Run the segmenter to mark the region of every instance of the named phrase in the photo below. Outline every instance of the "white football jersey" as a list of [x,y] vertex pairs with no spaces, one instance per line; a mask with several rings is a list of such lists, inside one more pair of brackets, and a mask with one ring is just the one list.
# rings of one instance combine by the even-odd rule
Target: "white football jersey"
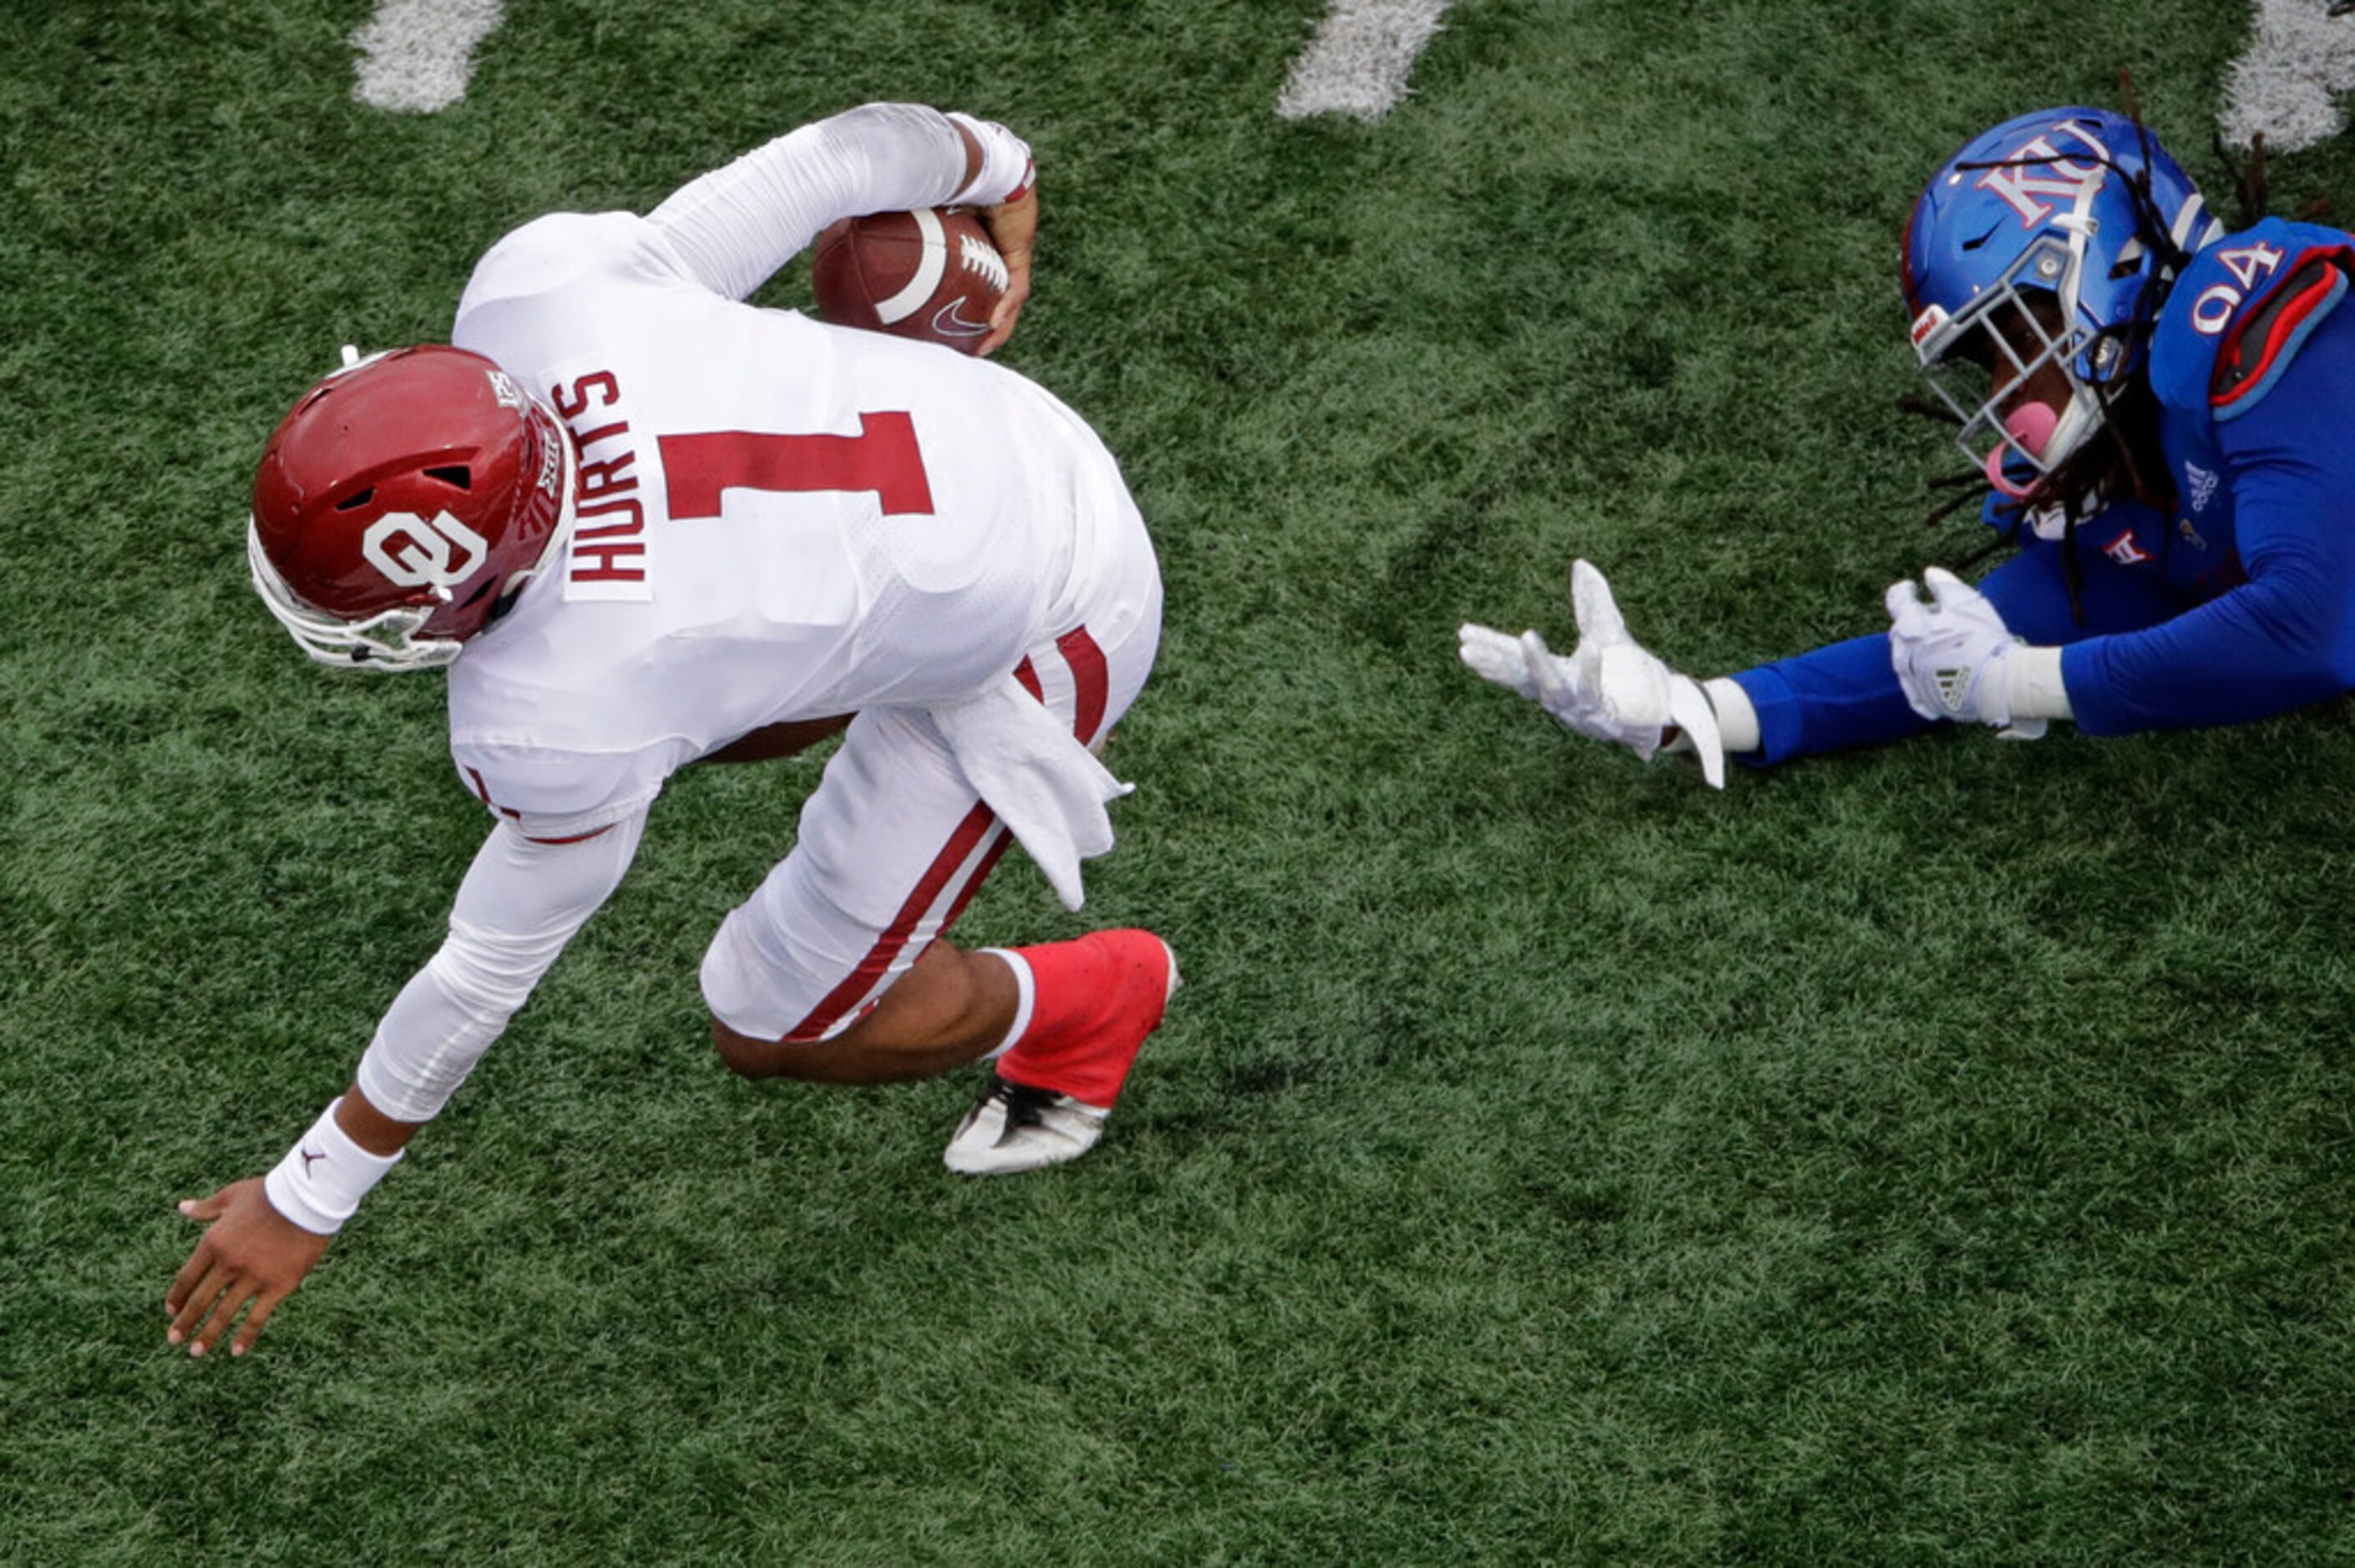
[[582,833],[643,807],[675,769],[762,726],[875,707],[941,705],[1005,675],[1039,638],[1060,631],[1129,545],[1125,531],[1091,525],[1126,508],[1114,460],[1081,418],[1018,374],[953,352],[733,302],[695,282],[658,228],[629,213],[549,216],[506,236],[478,264],[460,304],[452,342],[495,359],[566,419],[581,448],[578,524],[506,616],[468,644],[449,675],[452,753],[469,789],[537,833]]

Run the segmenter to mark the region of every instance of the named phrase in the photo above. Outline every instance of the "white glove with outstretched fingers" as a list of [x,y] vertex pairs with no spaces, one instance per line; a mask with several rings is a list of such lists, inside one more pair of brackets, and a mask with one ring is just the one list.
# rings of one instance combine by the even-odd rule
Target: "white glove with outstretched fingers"
[[1697,681],[1678,673],[1631,639],[1604,576],[1584,559],[1574,561],[1571,586],[1579,643],[1569,656],[1555,655],[1534,630],[1516,638],[1484,626],[1466,624],[1459,628],[1459,656],[1477,674],[1541,705],[1564,726],[1582,736],[1625,746],[1647,761],[1659,750],[1670,726],[1684,732],[1711,788],[1724,787],[1723,748],[1715,711]]
[[1459,627],[1459,654],[1464,663],[1483,678],[1508,689],[1532,704],[1540,700],[1519,639],[1484,625],[1466,623]]
[[2008,662],[2027,644],[2007,628],[1992,602],[1952,573],[1934,566],[1922,574],[1931,601],[1924,605],[1913,580],[1899,581],[1888,589],[1883,601],[1891,620],[1890,642],[1892,663],[1910,706],[1923,718],[1995,726],[2006,738],[2034,739],[2047,732],[2045,718],[2012,719]]

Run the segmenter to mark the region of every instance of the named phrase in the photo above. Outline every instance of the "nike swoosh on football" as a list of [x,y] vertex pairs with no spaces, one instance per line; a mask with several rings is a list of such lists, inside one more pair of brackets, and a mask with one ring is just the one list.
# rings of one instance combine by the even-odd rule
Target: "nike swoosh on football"
[[986,321],[976,323],[964,318],[960,313],[966,297],[960,297],[937,310],[932,323],[932,330],[941,335],[953,336],[975,336],[985,334],[989,329]]

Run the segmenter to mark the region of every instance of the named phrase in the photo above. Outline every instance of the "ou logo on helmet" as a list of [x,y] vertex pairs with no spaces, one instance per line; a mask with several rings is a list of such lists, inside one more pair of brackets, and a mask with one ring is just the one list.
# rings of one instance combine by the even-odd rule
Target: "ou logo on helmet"
[[448,591],[473,575],[487,559],[487,541],[445,510],[430,520],[407,513],[389,513],[370,524],[362,539],[362,556],[393,584],[405,588],[430,585]]

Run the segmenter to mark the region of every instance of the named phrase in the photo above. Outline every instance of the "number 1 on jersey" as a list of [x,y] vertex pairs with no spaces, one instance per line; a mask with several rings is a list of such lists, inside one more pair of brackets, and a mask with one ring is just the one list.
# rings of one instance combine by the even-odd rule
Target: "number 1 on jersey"
[[871,492],[877,495],[884,515],[931,515],[933,509],[925,471],[910,415],[900,410],[861,414],[858,435],[800,434],[725,431],[659,437],[658,443],[665,472],[669,514],[675,520],[719,517],[723,491],[733,487],[775,493]]

